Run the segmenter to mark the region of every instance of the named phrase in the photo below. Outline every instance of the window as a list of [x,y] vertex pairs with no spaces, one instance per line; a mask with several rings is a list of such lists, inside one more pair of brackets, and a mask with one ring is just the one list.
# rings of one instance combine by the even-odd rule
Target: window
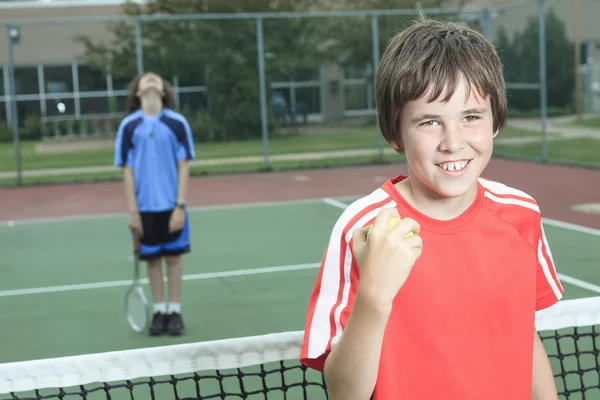
[[113,86],[113,90],[117,91],[118,90],[127,90],[129,85],[131,82],[135,77],[126,77],[114,76],[113,74],[112,78]]
[[109,102],[106,96],[101,97],[85,98],[81,98],[80,100],[81,114],[85,116],[85,115],[90,114],[104,114],[109,113]]
[[75,104],[73,98],[61,98],[59,99],[46,99],[46,116],[75,115]]
[[44,66],[44,71],[45,89],[47,94],[73,92],[72,66],[69,64],[68,65],[48,66]]
[[107,90],[106,77],[103,71],[98,68],[90,66],[84,65],[79,65],[78,68],[79,89],[83,92],[88,91],[103,91]]
[[17,111],[18,115],[19,125],[22,126],[24,122],[27,117],[37,115],[41,115],[40,102],[36,100],[32,100],[28,101],[17,101]]
[[15,87],[16,95],[38,94],[39,90],[38,83],[38,77],[37,66],[24,66],[22,67],[15,67],[14,73],[15,75]]

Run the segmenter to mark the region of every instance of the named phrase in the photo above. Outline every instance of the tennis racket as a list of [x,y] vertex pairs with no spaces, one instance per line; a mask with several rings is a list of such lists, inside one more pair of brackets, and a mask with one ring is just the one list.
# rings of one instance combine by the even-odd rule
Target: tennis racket
[[134,249],[133,253],[134,259],[134,272],[132,284],[126,293],[125,306],[127,320],[132,329],[137,332],[144,332],[148,327],[150,320],[150,311],[148,305],[147,299],[140,284],[140,261],[139,257],[140,241],[139,235],[135,232],[133,232],[133,237]]

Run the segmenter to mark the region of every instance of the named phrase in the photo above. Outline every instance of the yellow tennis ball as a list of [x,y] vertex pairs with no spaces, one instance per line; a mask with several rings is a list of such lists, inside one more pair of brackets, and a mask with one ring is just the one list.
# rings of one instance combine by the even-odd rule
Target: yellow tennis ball
[[[394,229],[396,226],[401,220],[398,216],[393,216],[388,219],[387,224],[387,229],[390,230]],[[370,234],[373,227],[373,225],[370,225],[367,234],[367,238],[368,238]],[[415,233],[411,232],[404,237],[409,237],[415,235],[413,234]]]

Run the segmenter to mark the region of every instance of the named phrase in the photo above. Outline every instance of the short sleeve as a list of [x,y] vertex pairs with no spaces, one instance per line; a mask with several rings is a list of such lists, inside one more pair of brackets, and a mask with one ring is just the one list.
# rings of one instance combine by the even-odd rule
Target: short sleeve
[[358,272],[351,248],[351,242],[352,234],[347,219],[341,218],[336,224],[331,234],[327,249],[321,263],[317,278],[310,297],[305,328],[300,360],[304,365],[319,371],[323,371],[325,360],[339,339],[345,327],[352,308],[358,282]]
[[195,151],[192,131],[190,126],[188,122],[185,118],[182,118],[182,122],[185,132],[185,133],[178,142],[177,155],[177,161],[187,160],[191,160],[195,159]]
[[536,225],[536,261],[536,310],[540,310],[549,307],[559,301],[565,292],[558,277],[556,268],[540,217],[539,221]]
[[122,167],[126,166],[130,167],[133,165],[132,154],[133,148],[132,137],[133,131],[128,128],[128,123],[124,119],[119,126],[116,136],[115,142],[114,153],[114,165],[118,167]]

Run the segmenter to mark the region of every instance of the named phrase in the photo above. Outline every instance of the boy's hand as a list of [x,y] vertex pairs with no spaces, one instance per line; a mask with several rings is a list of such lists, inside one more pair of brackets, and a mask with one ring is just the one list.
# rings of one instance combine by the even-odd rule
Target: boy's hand
[[176,207],[173,211],[170,218],[169,225],[169,233],[175,232],[183,229],[183,228],[185,221],[185,215],[184,211],[180,208]]
[[143,226],[141,221],[141,217],[139,213],[140,212],[129,212],[128,215],[128,225],[129,229],[135,232],[139,237],[143,237]]
[[[395,228],[387,230],[387,220],[393,216],[399,217],[397,210],[393,208],[386,208],[379,212],[375,220],[367,241],[368,226],[353,231],[353,252],[359,270],[360,278],[357,292],[374,305],[389,310],[396,295],[405,282],[414,264],[422,252],[422,239],[418,234],[420,228],[416,221],[409,218],[402,219]],[[411,232],[415,233],[411,237],[404,237]]]

